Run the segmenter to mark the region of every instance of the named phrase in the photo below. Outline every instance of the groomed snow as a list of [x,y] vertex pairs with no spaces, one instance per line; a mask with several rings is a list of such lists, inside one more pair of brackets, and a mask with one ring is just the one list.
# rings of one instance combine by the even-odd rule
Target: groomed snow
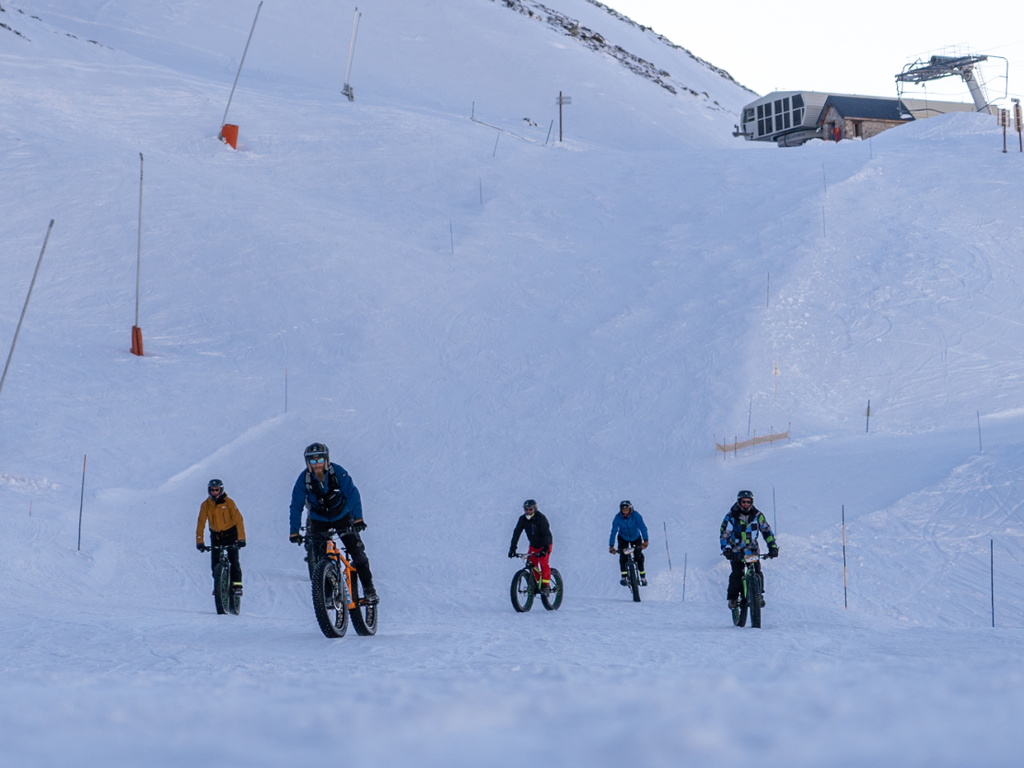
[[[570,35],[493,0],[374,0],[363,5],[349,102],[340,95],[353,11],[321,0],[264,3],[228,119],[241,127],[238,152],[216,139],[257,3],[28,0],[0,11],[1,347],[7,354],[50,218],[56,220],[0,398],[0,765],[288,765],[324,759],[368,766],[875,765],[1019,765],[1015,723],[1024,701],[1024,547],[1019,490],[1024,469],[1022,201],[1024,154],[1005,153],[992,116],[960,113],[906,125],[867,142],[815,143],[793,151],[749,144],[729,135],[751,92],[586,0],[544,3],[697,91],[672,94]],[[306,443],[324,441],[361,490],[368,529],[364,536],[382,598],[379,634],[329,641],[317,630],[301,551],[288,543],[287,504]],[[767,562],[764,629],[732,628],[724,600],[727,564],[718,554],[718,526],[740,488],[750,488],[779,535],[781,558]],[[221,477],[246,518],[245,594],[240,617],[214,615],[207,556],[194,551],[195,518],[209,477]],[[508,600],[508,538],[527,496],[552,519],[555,565],[567,579],[563,608],[515,615]],[[605,544],[621,498],[630,498],[652,531],[644,603],[629,602]],[[145,156],[140,317],[146,356],[128,353],[134,319],[140,152]],[[716,457],[713,444],[791,427],[791,440]],[[556,96],[571,95],[559,144]],[[994,562],[995,628],[991,626],[990,562]]]

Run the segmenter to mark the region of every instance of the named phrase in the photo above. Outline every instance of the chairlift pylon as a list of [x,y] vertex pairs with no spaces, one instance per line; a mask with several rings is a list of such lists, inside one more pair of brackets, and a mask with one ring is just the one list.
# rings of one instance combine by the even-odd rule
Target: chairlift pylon
[[[919,59],[904,66],[900,73],[895,76],[899,98],[903,98],[903,83],[922,83],[951,76],[959,76],[968,86],[977,111],[995,114],[993,106],[989,103],[980,71],[975,71],[977,65],[988,60],[990,55],[980,54],[955,55],[932,55],[926,61]],[[1003,59],[1006,63],[1008,75],[1008,62],[1004,57],[991,56],[991,58]]]

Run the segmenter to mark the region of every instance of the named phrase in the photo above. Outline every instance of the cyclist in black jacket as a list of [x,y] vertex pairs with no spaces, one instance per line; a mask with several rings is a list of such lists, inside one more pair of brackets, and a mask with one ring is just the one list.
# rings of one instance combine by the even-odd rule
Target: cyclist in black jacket
[[509,557],[514,559],[521,534],[525,531],[530,545],[528,552],[530,562],[539,568],[541,573],[541,593],[546,596],[550,594],[550,572],[549,559],[553,541],[548,519],[537,509],[536,501],[529,499],[523,503],[524,513],[519,519],[512,537],[509,552]]

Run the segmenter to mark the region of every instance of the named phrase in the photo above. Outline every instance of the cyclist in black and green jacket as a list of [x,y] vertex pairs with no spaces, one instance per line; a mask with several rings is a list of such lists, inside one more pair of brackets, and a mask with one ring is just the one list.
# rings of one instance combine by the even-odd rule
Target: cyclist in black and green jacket
[[[728,584],[727,595],[730,609],[736,606],[741,588],[744,569],[744,556],[750,554],[759,554],[758,534],[762,534],[769,549],[768,556],[773,559],[778,556],[779,550],[773,533],[765,517],[753,504],[753,493],[748,490],[741,490],[738,494],[737,500],[723,520],[720,531],[720,542],[722,553],[731,563],[732,568]],[[761,573],[760,562],[755,565],[757,572]]]

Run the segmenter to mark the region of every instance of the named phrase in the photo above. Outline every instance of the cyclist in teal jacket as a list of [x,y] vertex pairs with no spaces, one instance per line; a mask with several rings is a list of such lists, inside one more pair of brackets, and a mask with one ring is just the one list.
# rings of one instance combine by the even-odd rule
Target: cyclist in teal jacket
[[[649,544],[648,530],[640,514],[634,510],[630,501],[624,499],[620,504],[620,509],[613,519],[612,527],[609,539],[609,553],[614,554],[619,553],[619,562],[621,574],[620,585],[627,586],[627,555],[621,551],[631,545],[634,549],[634,558],[640,573],[641,581],[641,586],[647,586],[645,567],[645,559],[643,551]],[[617,538],[618,549],[615,548]]]
[[[727,591],[727,598],[730,609],[736,607],[741,588],[744,569],[744,556],[751,554],[759,554],[758,534],[762,534],[769,549],[768,556],[773,559],[778,556],[779,550],[773,533],[765,517],[753,504],[753,493],[748,490],[741,490],[738,494],[737,500],[723,520],[720,531],[720,544],[723,556],[730,561],[732,566]],[[754,565],[756,569],[761,574],[760,561]]]

